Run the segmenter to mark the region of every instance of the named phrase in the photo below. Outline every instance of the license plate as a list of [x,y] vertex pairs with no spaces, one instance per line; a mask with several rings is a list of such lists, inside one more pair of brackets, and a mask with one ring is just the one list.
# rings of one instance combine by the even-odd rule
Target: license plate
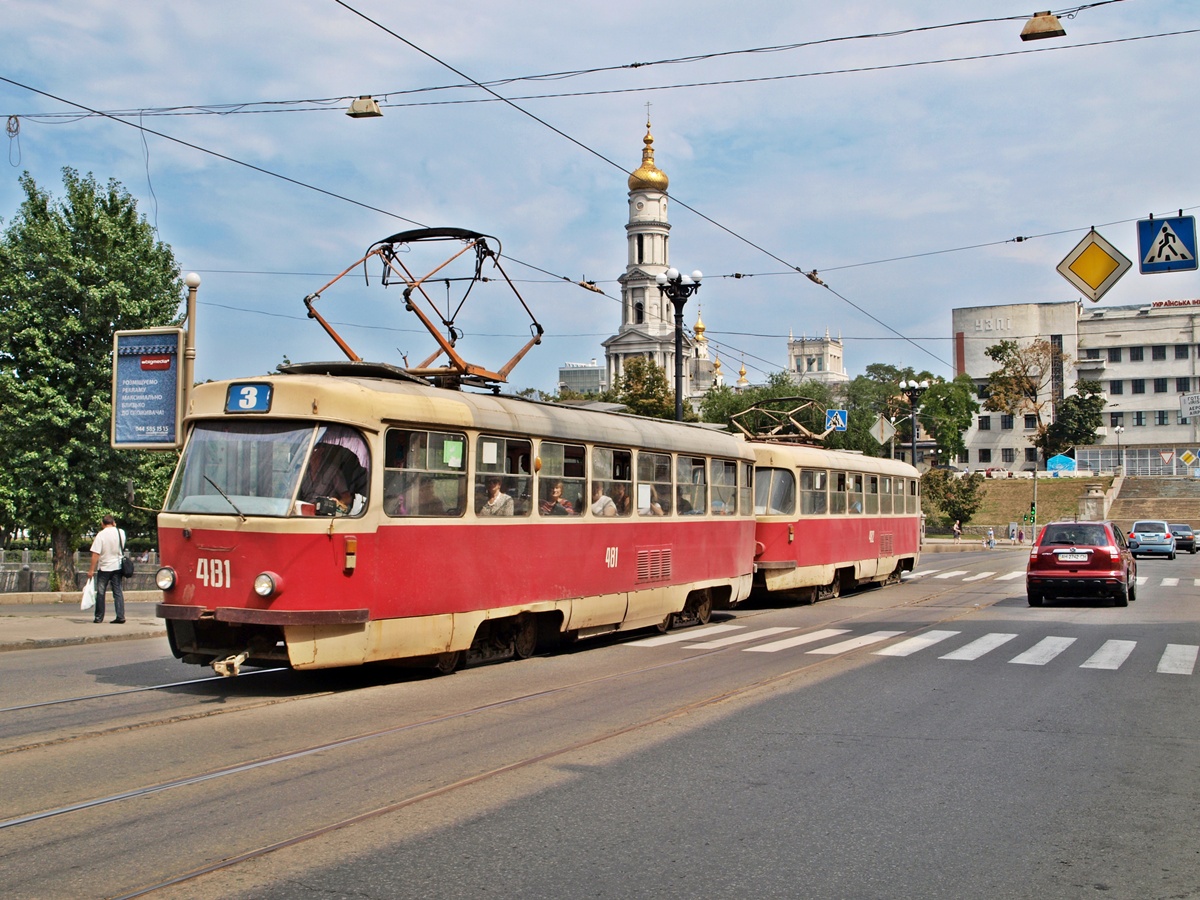
[[1060,562],[1077,563],[1087,562],[1088,557],[1086,554],[1078,553],[1065,553],[1057,555]]

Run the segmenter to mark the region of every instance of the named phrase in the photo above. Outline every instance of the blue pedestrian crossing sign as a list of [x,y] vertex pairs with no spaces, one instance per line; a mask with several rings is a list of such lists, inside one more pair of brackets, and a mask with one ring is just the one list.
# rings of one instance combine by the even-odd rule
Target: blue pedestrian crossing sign
[[846,431],[848,418],[846,409],[826,409],[825,430]]
[[1141,274],[1152,274],[1177,271],[1198,270],[1198,260],[1195,219],[1192,215],[1157,219],[1152,218],[1137,221],[1140,269]]

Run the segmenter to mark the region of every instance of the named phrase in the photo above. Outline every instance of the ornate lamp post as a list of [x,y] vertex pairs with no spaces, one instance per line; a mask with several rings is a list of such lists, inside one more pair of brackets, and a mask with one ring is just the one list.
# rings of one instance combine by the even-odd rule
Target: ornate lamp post
[[656,276],[656,283],[661,294],[665,295],[674,305],[675,331],[675,421],[683,421],[683,407],[682,384],[683,362],[682,340],[683,336],[683,312],[687,299],[699,289],[702,274],[698,269],[689,276],[682,274],[673,267]]
[[920,398],[930,386],[930,382],[926,380],[919,382],[915,380],[903,380],[899,383],[899,387],[910,403],[911,411],[911,455],[910,464],[916,467],[917,425],[917,411]]
[[1118,450],[1117,465],[1123,469],[1124,467],[1121,446],[1121,437],[1124,431],[1124,427],[1121,425],[1117,425],[1112,429],[1117,438],[1117,448]]

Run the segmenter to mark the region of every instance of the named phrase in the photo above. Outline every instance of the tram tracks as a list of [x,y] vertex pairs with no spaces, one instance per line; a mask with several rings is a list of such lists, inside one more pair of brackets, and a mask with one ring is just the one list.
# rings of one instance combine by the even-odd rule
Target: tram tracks
[[[229,869],[335,832],[412,807],[547,761],[648,729],[663,722],[743,697],[835,663],[847,654],[818,660],[806,659],[804,664],[675,705],[634,721],[510,760],[470,775],[455,779],[287,836],[235,852],[194,869],[177,866],[177,871],[120,896],[132,898],[146,896],[218,872]],[[0,821],[0,832],[14,833],[22,827],[88,810],[223,779],[385,738],[470,718],[602,684],[696,663],[717,654],[729,652],[729,648],[716,648],[708,651],[578,680],[549,689],[533,691],[479,705],[293,749],[162,782]],[[915,630],[931,628],[978,610],[978,606],[940,610],[940,615]],[[889,607],[895,609],[928,604],[953,590],[949,587]],[[881,610],[857,608],[830,620],[830,624],[850,622],[879,614]],[[738,618],[751,618],[777,610],[747,610]]]

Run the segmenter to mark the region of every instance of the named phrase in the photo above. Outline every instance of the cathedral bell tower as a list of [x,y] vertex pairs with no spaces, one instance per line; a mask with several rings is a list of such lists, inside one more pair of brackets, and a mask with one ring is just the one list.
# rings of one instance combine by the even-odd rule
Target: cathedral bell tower
[[[619,280],[622,297],[622,319],[618,333],[604,341],[608,380],[612,386],[623,372],[625,360],[631,357],[641,357],[652,361],[671,377],[674,370],[674,329],[672,304],[658,289],[655,278],[669,268],[668,176],[654,164],[653,138],[648,120],[643,145],[641,165],[628,177],[629,218],[626,226],[627,242],[627,267]],[[685,364],[683,396],[691,395],[690,367]],[[685,360],[692,355],[692,340],[684,335]]]

